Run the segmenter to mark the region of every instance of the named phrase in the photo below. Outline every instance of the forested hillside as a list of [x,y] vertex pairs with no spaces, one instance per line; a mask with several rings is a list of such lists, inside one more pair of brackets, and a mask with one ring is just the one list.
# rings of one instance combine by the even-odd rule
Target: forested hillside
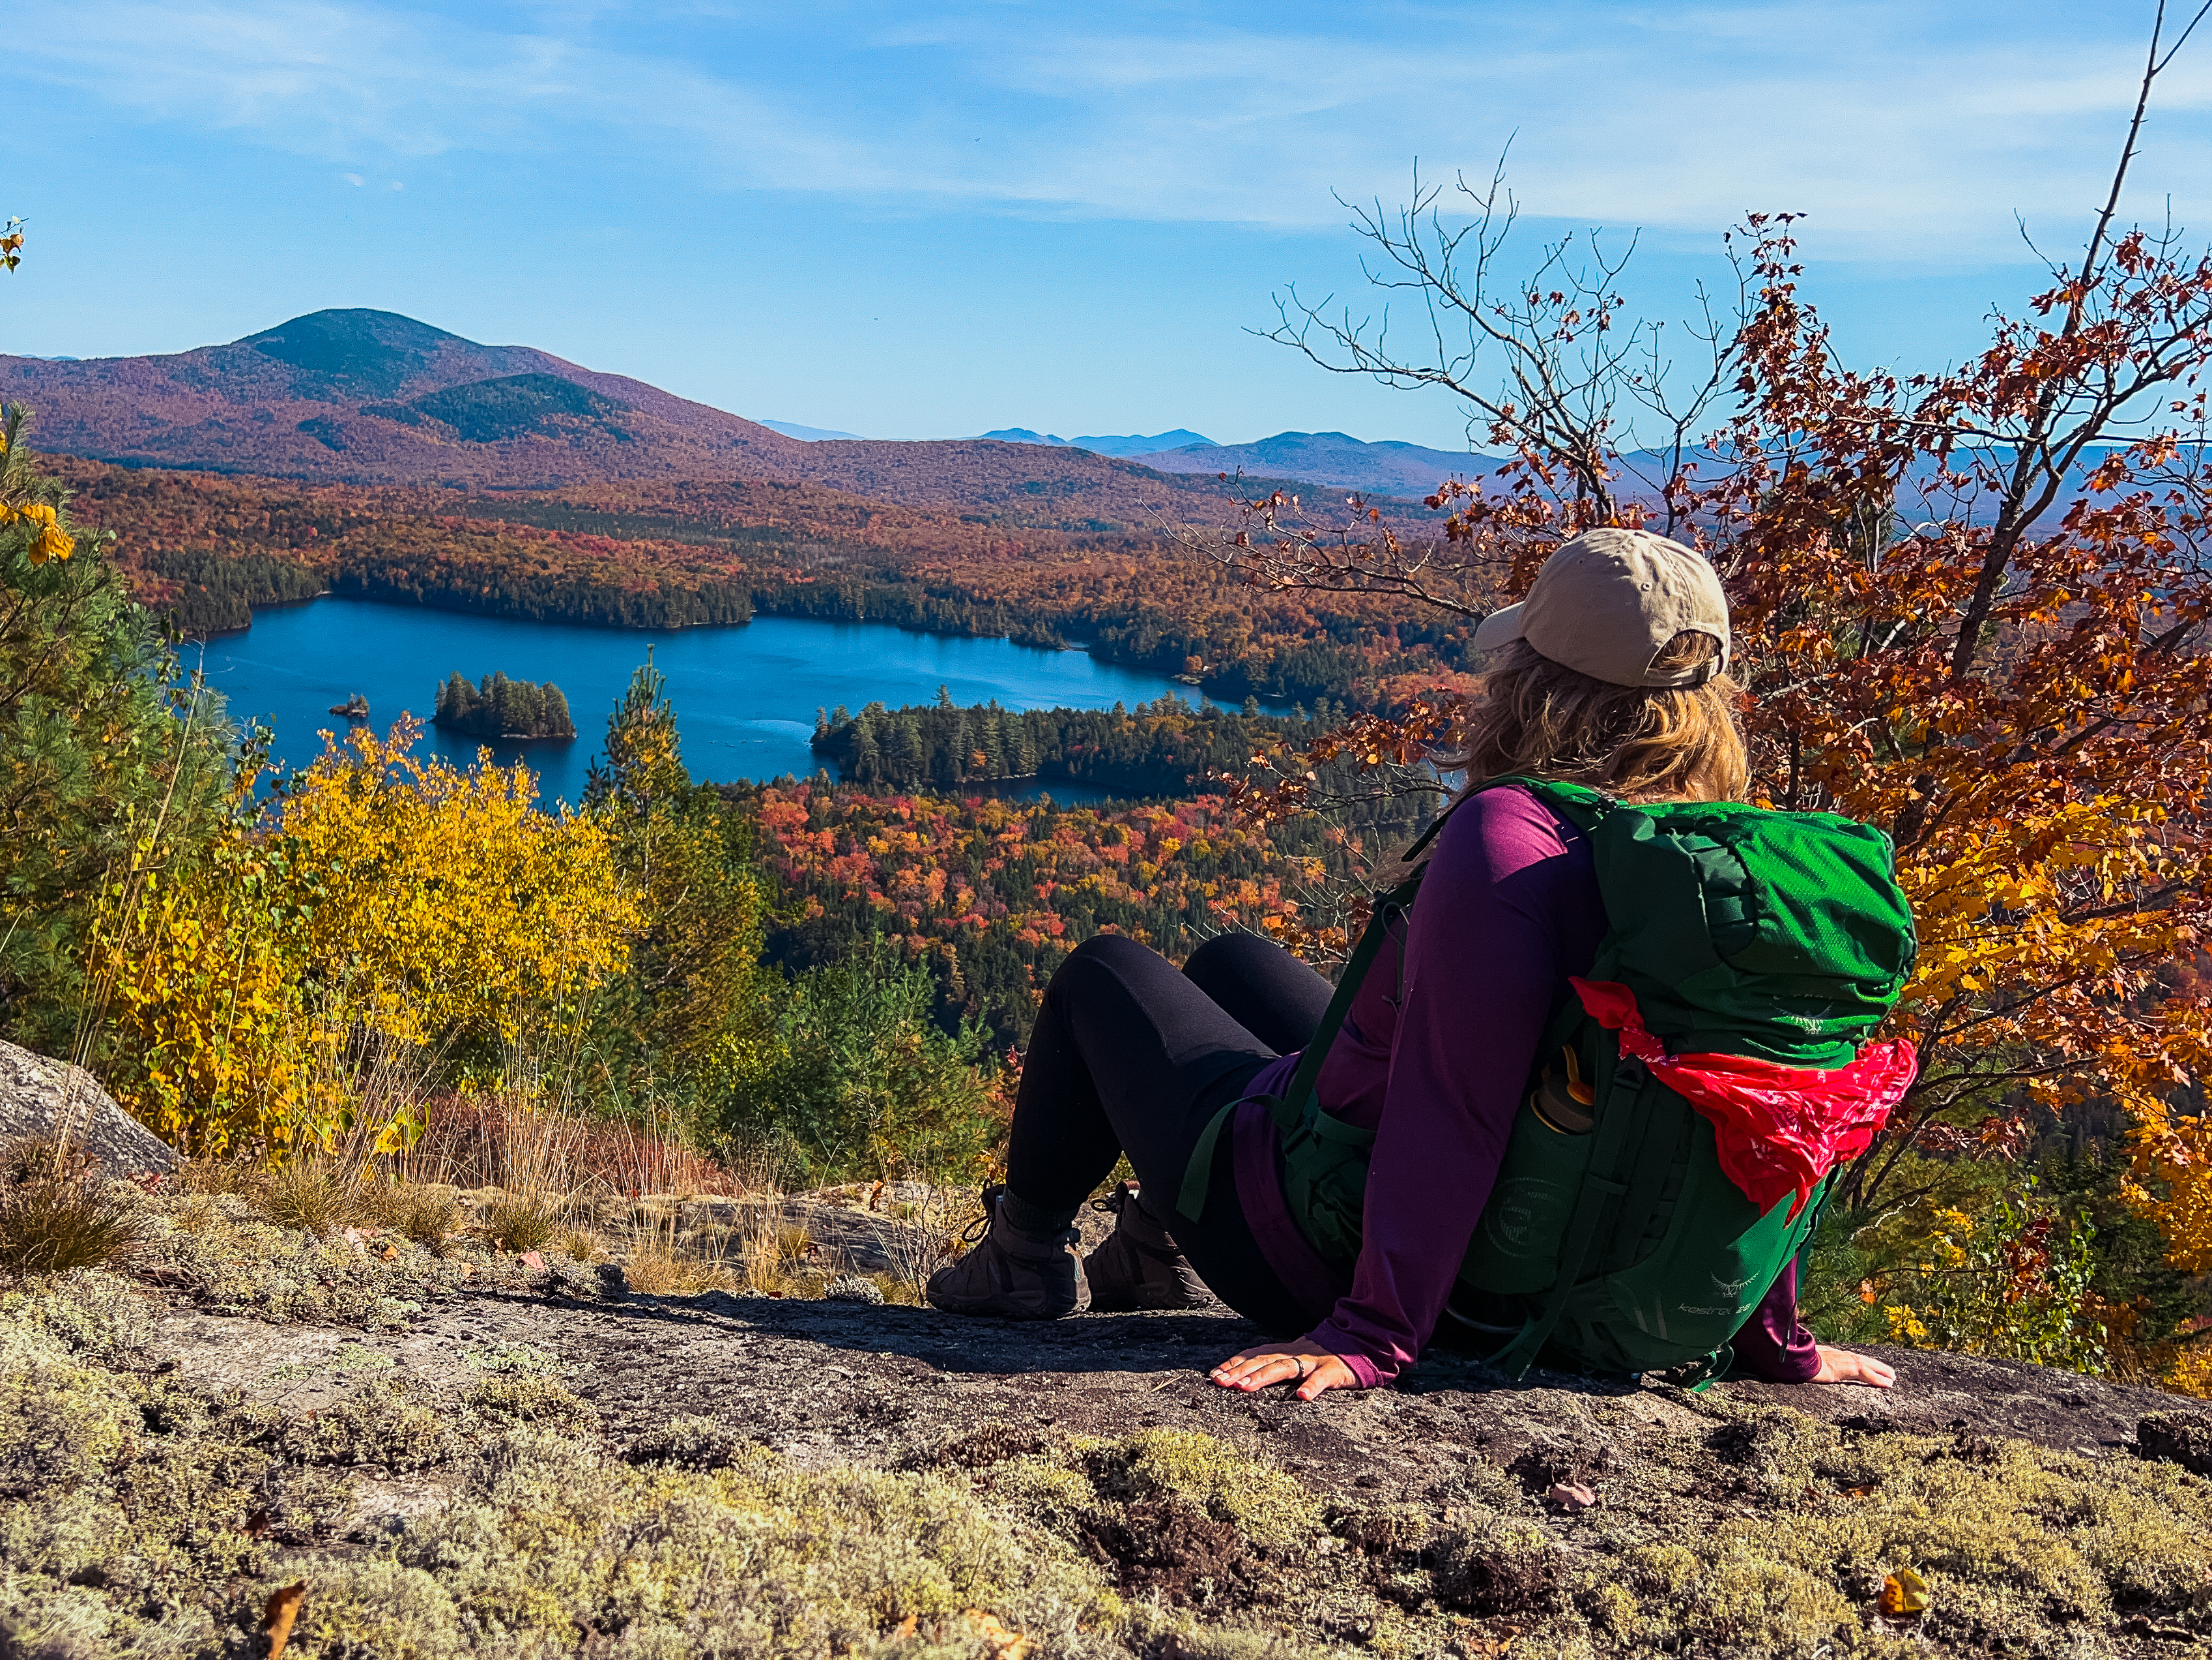
[[875,502],[798,483],[609,485],[511,496],[315,485],[119,468],[79,461],[58,464],[81,523],[114,534],[114,557],[143,603],[191,633],[243,627],[252,605],[286,602],[320,592],[495,615],[627,628],[741,623],[755,613],[866,621],[1048,645],[1080,643],[1105,660],[1189,678],[1216,696],[1389,706],[1434,686],[1463,684],[1471,625],[1465,617],[1439,617],[1394,593],[1256,590],[1166,535],[1023,529]]
[[1262,929],[1295,913],[1344,862],[1345,847],[1322,827],[1276,836],[1236,821],[1219,794],[1096,811],[985,797],[875,792],[853,786],[718,786],[733,812],[757,825],[762,871],[777,897],[768,941],[774,958],[797,970],[843,961],[865,942],[878,939],[931,970],[945,1017],[981,1022],[1000,1044],[1024,1043],[1046,979],[1066,952],[1100,930],[1123,933],[1179,958],[1200,939],[1236,927]]
[[958,708],[941,692],[937,705],[888,709],[876,702],[851,715],[842,706],[818,721],[812,749],[846,781],[861,785],[947,788],[979,782],[1019,780],[1079,783],[1129,797],[1218,794],[1222,780],[1245,775],[1255,745],[1310,743],[1328,726],[1328,704],[1287,716],[1262,716],[1253,708],[1237,716],[1210,708],[1200,710],[1171,696],[1133,709],[1009,711],[993,705]]
[[[1170,475],[1085,450],[970,440],[910,442],[837,439],[810,444],[620,374],[595,372],[531,347],[486,346],[393,313],[343,308],[310,313],[229,343],[162,356],[79,361],[0,356],[0,397],[37,406],[46,448],[134,465],[338,483],[513,490],[673,481],[807,483],[890,504],[1030,528],[1127,533],[1175,521],[1227,522],[1250,487],[1215,476],[1227,468]],[[1416,497],[1442,483],[1449,470],[1416,470]]]

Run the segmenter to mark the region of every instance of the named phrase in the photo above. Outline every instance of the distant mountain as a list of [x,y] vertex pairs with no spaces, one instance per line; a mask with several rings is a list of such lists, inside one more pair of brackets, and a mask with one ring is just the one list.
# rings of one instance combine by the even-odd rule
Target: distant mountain
[[1400,496],[1424,497],[1449,477],[1470,478],[1486,476],[1499,464],[1494,459],[1467,453],[1441,452],[1403,441],[1363,442],[1340,432],[1310,433],[1286,432],[1249,444],[1226,446],[1202,443],[1133,456],[1142,465],[1163,471],[1187,473],[1239,473],[1255,477],[1299,479],[1329,488]]
[[1196,433],[1182,429],[1152,435],[1082,436],[1071,441],[1024,429],[1005,429],[980,435],[983,440],[1084,449],[1097,454],[1128,459],[1190,445],[1210,445],[1212,441]]
[[32,404],[39,447],[117,462],[359,483],[458,483],[477,486],[550,486],[609,479],[747,476],[787,470],[800,446],[764,427],[619,375],[597,374],[533,348],[485,346],[392,313],[333,309],[309,314],[232,343],[168,356],[61,362],[0,356],[0,397]]
[[804,483],[902,507],[955,513],[976,528],[994,525],[1156,538],[1168,522],[1224,522],[1235,515],[1236,490],[1201,473],[1163,474],[1081,447],[962,441],[898,442],[825,435],[807,441],[621,375],[596,373],[531,347],[483,345],[393,313],[357,309],[317,312],[232,343],[172,355],[67,362],[0,356],[0,400],[29,403],[39,449],[118,464],[356,484],[446,485],[483,489],[550,489],[642,482]]
[[762,420],[759,424],[802,442],[859,439],[860,435],[840,430],[823,429],[776,420]]

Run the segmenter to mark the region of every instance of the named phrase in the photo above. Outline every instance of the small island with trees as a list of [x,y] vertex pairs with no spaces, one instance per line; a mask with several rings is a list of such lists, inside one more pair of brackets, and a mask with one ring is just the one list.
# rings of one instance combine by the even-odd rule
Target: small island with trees
[[511,678],[495,671],[475,685],[457,671],[438,690],[433,723],[441,728],[481,738],[574,741],[578,733],[563,693],[552,683],[538,684]]

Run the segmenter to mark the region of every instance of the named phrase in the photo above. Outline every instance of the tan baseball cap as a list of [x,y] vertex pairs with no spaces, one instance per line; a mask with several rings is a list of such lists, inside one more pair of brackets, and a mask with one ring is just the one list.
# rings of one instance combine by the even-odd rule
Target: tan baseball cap
[[[1620,685],[1679,688],[1701,684],[1725,668],[1730,645],[1728,606],[1717,575],[1706,559],[1687,546],[1646,531],[1607,527],[1590,530],[1561,545],[1540,569],[1524,600],[1489,615],[1476,629],[1474,644],[1481,652],[1522,639],[1544,657],[1594,678]],[[1705,633],[1719,642],[1719,655],[1686,670],[1657,672],[1651,667],[1659,653],[1683,630]]]

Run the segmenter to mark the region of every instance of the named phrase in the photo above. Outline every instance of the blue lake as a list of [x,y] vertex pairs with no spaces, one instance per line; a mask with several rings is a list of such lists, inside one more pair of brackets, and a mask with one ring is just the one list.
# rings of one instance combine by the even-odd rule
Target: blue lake
[[[1166,678],[1101,663],[1081,651],[1048,651],[1000,640],[922,635],[886,625],[763,617],[742,625],[672,630],[622,630],[487,617],[422,608],[331,598],[257,612],[251,630],[183,648],[185,667],[200,666],[234,720],[260,719],[274,729],[276,760],[302,767],[321,751],[319,732],[346,727],[329,709],[357,690],[369,700],[372,724],[380,733],[404,710],[428,721],[439,684],[458,670],[473,682],[493,672],[561,686],[580,733],[574,743],[491,744],[502,763],[523,758],[540,774],[542,798],[579,800],[610,714],[650,648],[678,716],[684,757],[695,778],[719,782],[811,775],[817,767],[809,746],[817,708],[933,702],[942,685],[960,705],[998,702],[1007,708],[1104,708],[1174,695],[1197,705],[1208,700]],[[422,747],[464,765],[474,757],[478,741],[428,728]],[[1049,792],[1061,800],[1097,800],[1098,792],[1062,786]]]

